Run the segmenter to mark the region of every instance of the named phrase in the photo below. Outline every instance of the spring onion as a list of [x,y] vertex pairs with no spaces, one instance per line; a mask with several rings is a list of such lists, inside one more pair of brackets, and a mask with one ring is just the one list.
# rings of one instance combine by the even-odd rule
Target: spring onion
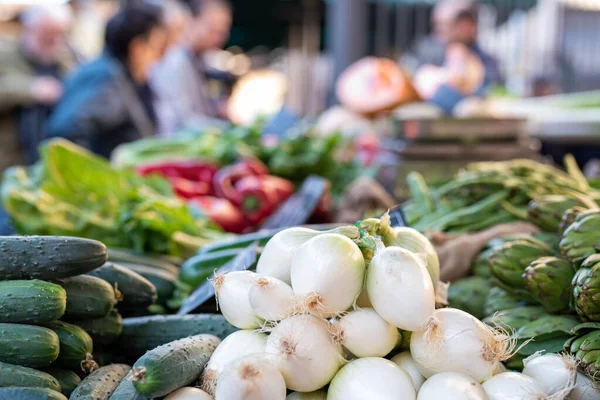
[[524,367],[522,373],[538,381],[549,395],[556,395],[560,393],[565,395],[569,393],[574,386],[577,376],[577,365],[575,361],[567,356],[556,354],[545,354],[535,353],[523,361]]
[[410,376],[416,391],[419,391],[422,385],[426,380],[420,372],[410,354],[411,353],[407,351],[398,354],[391,358],[391,361],[398,365],[402,369]]
[[243,329],[254,329],[262,325],[262,320],[254,314],[249,299],[249,293],[251,288],[258,278],[258,274],[248,271],[235,271],[224,274],[217,275],[214,279],[213,283],[215,290],[216,297],[220,310],[229,323],[238,328]]
[[345,314],[334,326],[335,338],[349,351],[357,357],[384,357],[393,350],[397,343],[400,335],[396,327],[385,321],[371,308],[360,308]]
[[484,382],[482,386],[490,400],[545,400],[550,398],[541,384],[529,376],[520,373],[512,372],[506,372],[497,375]]
[[241,358],[226,366],[223,370],[219,378],[217,385],[215,398],[218,400],[286,400],[286,385],[277,364],[275,360],[263,353],[264,354],[254,354]]
[[249,294],[249,299],[252,310],[255,315],[267,321],[279,321],[293,314],[296,310],[296,300],[295,295],[291,287],[284,282],[276,278],[270,277],[258,277],[252,284]]
[[418,394],[418,400],[458,399],[479,400],[488,400],[488,396],[481,384],[472,378],[463,374],[452,372],[447,372],[434,375],[423,383]]

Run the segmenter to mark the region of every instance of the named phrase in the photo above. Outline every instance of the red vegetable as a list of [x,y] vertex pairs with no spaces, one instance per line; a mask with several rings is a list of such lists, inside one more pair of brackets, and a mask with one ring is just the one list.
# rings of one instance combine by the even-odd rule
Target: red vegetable
[[241,203],[241,198],[235,189],[234,185],[244,177],[264,175],[268,173],[268,169],[263,163],[258,160],[252,159],[247,159],[221,169],[216,173],[213,179],[214,189],[217,196],[225,198],[231,201],[234,205],[239,206]]
[[248,225],[241,211],[234,206],[231,202],[226,199],[219,198],[211,196],[202,196],[190,200],[190,202],[199,207],[209,219],[226,231],[234,233],[241,233],[246,229]]
[[264,219],[271,215],[279,204],[278,198],[278,194],[274,187],[265,183],[264,176],[248,176],[236,182],[235,189],[240,197],[240,206],[246,218],[251,224],[256,225],[260,224]]
[[199,181],[192,181],[185,178],[175,177],[170,177],[169,180],[175,193],[182,198],[187,199],[191,199],[200,196],[210,195],[212,189],[211,185],[205,182]]
[[202,161],[173,161],[148,164],[137,168],[137,171],[140,175],[145,176],[151,174],[159,174],[168,178],[184,178],[194,182],[201,182],[212,183],[213,178],[218,169],[218,167],[214,164]]
[[281,203],[288,199],[294,192],[294,186],[292,182],[282,178],[270,175],[260,176],[261,184],[265,190],[269,191],[273,193],[277,203]]

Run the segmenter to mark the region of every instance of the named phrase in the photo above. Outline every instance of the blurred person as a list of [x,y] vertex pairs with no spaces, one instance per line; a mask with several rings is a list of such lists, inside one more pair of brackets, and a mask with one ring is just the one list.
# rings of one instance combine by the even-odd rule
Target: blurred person
[[153,103],[153,95],[148,84],[149,71],[164,53],[167,42],[167,33],[163,23],[162,8],[146,3],[137,3],[122,9],[108,21],[105,32],[105,49],[103,55],[94,61],[81,67],[66,83],[64,95],[51,117],[49,127],[50,137],[64,137],[103,156],[108,157],[114,148],[119,144],[154,135],[156,130],[156,116]]
[[169,48],[180,43],[182,39],[192,20],[192,16],[188,7],[179,0],[166,0],[163,5],[165,14],[164,17],[168,35],[168,46]]
[[45,134],[44,129],[49,113],[64,91],[61,79],[68,69],[70,57],[67,50],[65,38],[70,26],[72,16],[69,6],[34,6],[25,10],[21,18],[22,30],[18,41],[0,41],[0,173],[9,166],[17,164],[31,164],[38,159],[37,148],[38,144]]
[[204,58],[207,53],[215,50],[222,49],[228,40],[232,22],[232,8],[227,0],[189,0],[193,18],[185,32],[179,45],[175,46],[168,51],[165,57],[153,72],[151,80],[152,87],[162,106],[160,117],[160,132],[166,134],[170,134],[185,127],[191,121],[200,117],[204,117],[206,121],[217,120],[224,118],[224,105],[210,96],[208,84],[208,69]]

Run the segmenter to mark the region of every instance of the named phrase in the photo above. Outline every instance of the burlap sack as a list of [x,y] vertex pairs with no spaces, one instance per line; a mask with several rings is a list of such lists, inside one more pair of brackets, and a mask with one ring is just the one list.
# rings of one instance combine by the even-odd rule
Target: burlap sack
[[456,234],[434,233],[429,235],[438,253],[440,264],[440,279],[444,282],[451,282],[464,277],[468,275],[474,261],[477,256],[491,239],[504,236],[516,234],[531,234],[538,233],[539,229],[530,223],[520,222],[504,224],[495,226],[486,230],[475,233],[463,234]]
[[346,189],[341,200],[334,219],[336,223],[353,224],[357,221],[362,220],[367,212],[371,210],[386,210],[394,206],[396,202],[392,196],[376,181],[367,177],[361,177],[352,182]]

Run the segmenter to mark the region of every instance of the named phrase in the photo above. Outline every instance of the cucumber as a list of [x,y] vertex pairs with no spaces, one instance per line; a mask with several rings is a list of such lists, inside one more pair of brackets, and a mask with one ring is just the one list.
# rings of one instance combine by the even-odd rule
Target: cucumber
[[122,379],[118,386],[110,398],[110,400],[147,400],[149,399],[138,393],[133,384],[133,382],[131,379],[132,374],[129,372],[126,377]]
[[197,255],[187,260],[182,266],[179,272],[179,280],[195,288],[206,281],[206,279],[210,277],[214,274],[215,270],[227,263],[241,252],[243,248],[237,249],[230,249]]
[[214,335],[197,335],[167,343],[149,351],[136,362],[132,370],[132,379],[134,387],[141,395],[151,398],[163,396],[180,387],[187,385],[196,381],[221,340]]
[[238,329],[228,323],[221,314],[197,314],[195,315],[176,315],[127,318],[123,319],[123,331],[116,345],[123,354],[136,358],[153,349],[161,345],[183,338],[200,334],[211,334],[223,339]]
[[31,368],[0,362],[0,387],[35,387],[53,389],[51,390],[60,391],[61,387],[57,379],[51,375]]
[[0,388],[0,400],[67,400],[67,398],[62,394],[54,390],[46,388],[13,387],[8,387],[6,388]]
[[46,367],[56,360],[59,354],[59,339],[56,333],[47,328],[37,326],[17,324],[0,323],[0,361],[23,366],[35,368]]
[[107,316],[101,318],[73,321],[73,324],[78,326],[88,333],[92,339],[94,344],[108,345],[114,342],[119,336],[122,330],[122,323],[123,319],[117,310],[113,309]]
[[161,269],[166,270],[170,272],[177,273],[178,269],[177,264],[181,262],[181,260],[174,260],[167,256],[161,255],[145,255],[133,252],[129,250],[121,249],[109,248],[108,255],[108,260],[121,265],[124,263],[142,265],[150,266]]
[[163,305],[171,298],[176,287],[178,279],[177,274],[168,271],[153,267],[147,266],[122,263],[123,266],[137,273],[145,278],[152,283],[156,290],[158,298],[156,303]]
[[43,371],[55,378],[58,382],[60,386],[60,391],[64,396],[69,396],[81,382],[81,378],[77,374],[72,371],[64,369],[54,368],[48,368]]
[[0,236],[0,252],[1,256],[0,269],[0,280],[15,280],[34,279],[49,280],[74,276],[88,272],[102,265],[107,260],[107,250],[104,244],[98,241],[80,238],[57,236]]
[[82,369],[86,372],[90,372],[98,366],[93,360],[92,356],[93,348],[93,343],[91,338],[81,327],[60,321],[56,321],[46,325],[57,334],[60,342],[60,350],[57,362],[63,366],[72,369],[78,370]]
[[101,367],[106,366],[112,364],[118,364],[127,363],[127,359],[124,355],[114,351],[116,349],[111,346],[104,347],[100,346],[94,346],[94,350],[93,357],[97,364]]
[[65,318],[70,319],[95,318],[106,316],[113,308],[116,303],[115,293],[113,287],[107,282],[102,279],[96,277],[84,275],[63,279],[57,282],[65,289],[67,294]]
[[58,319],[65,313],[66,305],[66,291],[60,286],[52,283],[39,280],[17,280],[13,281],[0,281],[0,322],[8,322],[41,324]]
[[69,400],[108,400],[119,384],[120,381],[128,374],[131,369],[130,366],[123,364],[111,364],[95,371],[88,375],[72,393]]
[[121,298],[119,305],[125,307],[130,307],[135,308],[142,307],[146,307],[157,301],[157,294],[156,289],[152,283],[139,274],[122,266],[108,262],[88,274],[102,279],[108,282],[120,292]]

